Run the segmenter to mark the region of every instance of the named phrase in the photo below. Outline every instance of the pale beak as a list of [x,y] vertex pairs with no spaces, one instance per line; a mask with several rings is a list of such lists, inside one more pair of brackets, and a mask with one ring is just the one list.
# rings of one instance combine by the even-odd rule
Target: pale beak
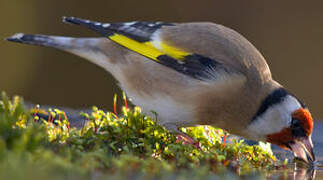
[[293,143],[289,143],[289,145],[294,154],[295,157],[304,161],[308,163],[313,163],[315,160],[315,156],[313,150],[313,144],[311,138],[311,136],[307,136],[309,137],[303,137],[294,141]]

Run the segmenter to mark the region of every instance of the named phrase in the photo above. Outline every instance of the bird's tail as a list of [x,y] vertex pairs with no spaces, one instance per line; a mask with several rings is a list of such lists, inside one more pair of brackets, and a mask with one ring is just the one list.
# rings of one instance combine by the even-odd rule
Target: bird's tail
[[8,38],[5,39],[8,41],[20,43],[26,44],[30,44],[42,46],[58,47],[61,44],[58,44],[55,39],[49,36],[41,35],[34,35],[28,34],[18,33]]
[[98,38],[76,38],[70,37],[54,36],[42,35],[34,34],[36,35],[28,34],[18,33],[8,38],[5,39],[12,42],[42,46],[58,48],[58,49],[67,50],[87,48],[92,45],[98,41]]
[[7,40],[13,42],[42,46],[51,47],[65,51],[79,56],[89,60],[93,63],[105,68],[106,68],[106,64],[111,60],[108,54],[104,52],[103,48],[112,46],[110,41],[106,38],[101,38],[96,37],[92,38],[83,38],[65,37],[59,36],[37,35],[26,34],[18,33],[6,39]]

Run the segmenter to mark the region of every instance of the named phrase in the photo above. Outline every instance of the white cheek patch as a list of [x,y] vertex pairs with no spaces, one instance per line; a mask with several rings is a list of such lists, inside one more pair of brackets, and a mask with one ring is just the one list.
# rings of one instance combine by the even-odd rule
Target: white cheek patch
[[246,134],[247,134],[254,139],[265,139],[267,135],[277,133],[281,131],[283,129],[290,126],[291,120],[291,114],[296,110],[300,108],[301,108],[301,106],[297,99],[289,95],[284,98],[284,99],[281,103],[271,106],[273,107],[268,108],[266,112],[262,115],[256,118],[253,123],[252,123],[247,127]]

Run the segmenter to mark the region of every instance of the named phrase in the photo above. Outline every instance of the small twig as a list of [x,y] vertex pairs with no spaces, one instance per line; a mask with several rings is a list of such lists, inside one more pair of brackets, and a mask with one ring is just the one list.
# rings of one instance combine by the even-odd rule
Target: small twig
[[114,94],[114,100],[113,98],[114,108],[114,113],[116,117],[117,115],[117,94]]
[[122,95],[123,95],[124,105],[126,109],[128,109],[127,104],[127,100],[125,92],[123,92]]

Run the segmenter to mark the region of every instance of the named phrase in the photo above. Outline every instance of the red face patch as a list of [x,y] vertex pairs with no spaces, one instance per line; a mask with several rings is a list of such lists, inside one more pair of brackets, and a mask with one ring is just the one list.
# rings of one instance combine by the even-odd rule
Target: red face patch
[[[267,137],[267,141],[269,142],[277,145],[284,149],[288,149],[288,146],[287,148],[286,144],[294,139],[292,132],[292,129],[289,127],[281,130],[280,132],[268,135]],[[292,118],[294,118],[298,120],[303,128],[307,136],[308,136],[312,133],[313,129],[313,121],[312,117],[310,113],[307,109],[301,108],[292,113]]]
[[297,110],[292,113],[292,117],[299,120],[307,135],[310,136],[308,135],[312,134],[313,128],[313,119],[310,112],[307,109],[301,108]]
[[267,136],[267,142],[275,144],[279,146],[284,149],[288,149],[287,145],[286,147],[286,143],[287,143],[293,140],[292,132],[290,128],[286,128],[282,129],[280,132],[273,134],[271,134]]

